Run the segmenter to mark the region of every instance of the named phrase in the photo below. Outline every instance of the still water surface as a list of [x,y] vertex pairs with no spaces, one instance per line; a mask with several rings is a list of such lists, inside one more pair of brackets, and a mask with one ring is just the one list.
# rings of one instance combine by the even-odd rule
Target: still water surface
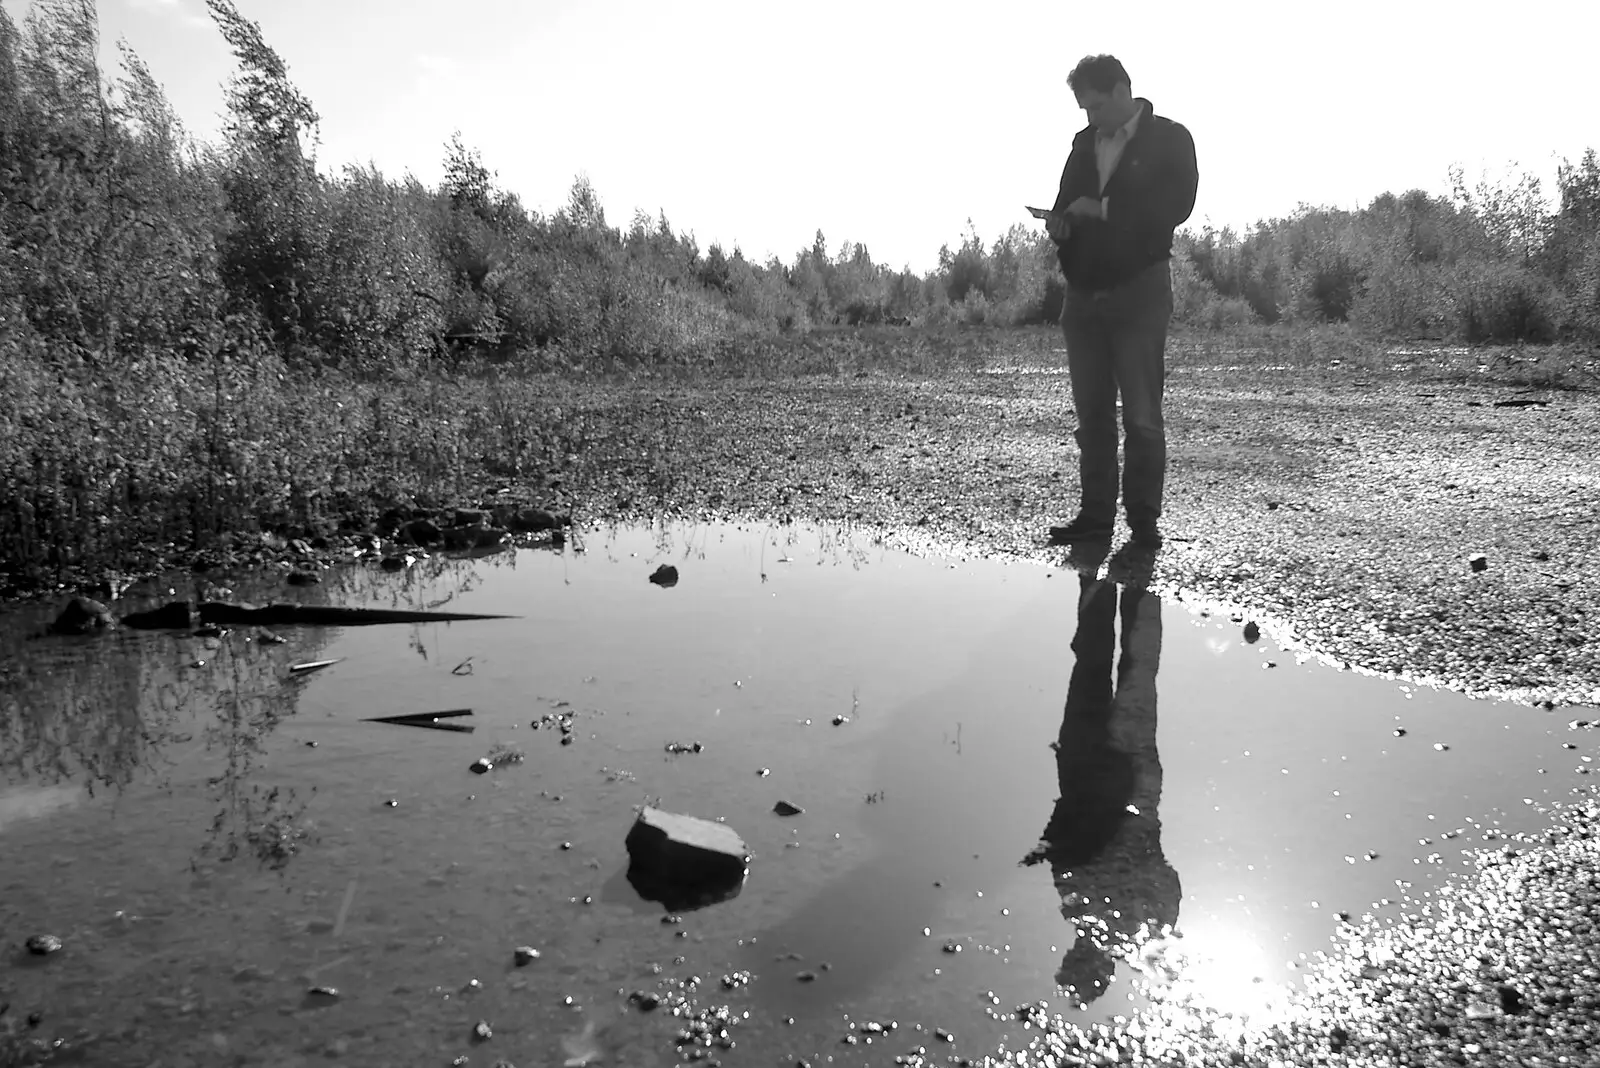
[[[1133,970],[1111,957],[1142,926],[1175,925],[1193,984],[1215,1005],[1252,1012],[1330,940],[1339,916],[1433,887],[1487,837],[1542,825],[1538,806],[1585,782],[1594,733],[1567,730],[1572,715],[1469,700],[1311,663],[1179,601],[1061,567],[917,558],[874,545],[869,536],[816,527],[680,526],[592,531],[569,549],[422,562],[401,577],[348,568],[308,591],[235,585],[235,596],[512,614],[504,621],[282,631],[286,644],[266,644],[252,627],[217,638],[126,631],[88,640],[28,639],[49,617],[21,610],[4,619],[0,721],[0,1003],[43,1016],[34,1035],[77,1037],[85,1065],[448,1064],[452,1062],[674,1064],[680,1020],[630,1007],[625,995],[697,977],[695,1002],[735,1010],[723,1064],[886,1063],[913,1048],[970,1057],[1025,1038],[1011,1010],[1039,999],[1091,1021],[1134,1008]],[[750,875],[738,896],[670,922],[627,883],[624,837],[643,802],[729,823],[751,849]],[[363,717],[471,708],[470,734],[366,722]],[[47,959],[21,953],[22,939],[48,931],[67,944]],[[469,765],[502,745],[526,756],[476,776]],[[865,1021],[899,1024],[893,1033],[840,1040]],[[646,580],[665,561],[681,571],[671,589]],[[335,657],[334,667],[293,677],[289,665]],[[540,959],[516,968],[517,945],[538,947]],[[727,991],[718,980],[746,970],[752,981]],[[478,1048],[470,1032],[481,1019],[495,1034]],[[307,997],[311,985],[337,987],[338,1000]],[[788,818],[771,812],[781,798],[805,810]]]

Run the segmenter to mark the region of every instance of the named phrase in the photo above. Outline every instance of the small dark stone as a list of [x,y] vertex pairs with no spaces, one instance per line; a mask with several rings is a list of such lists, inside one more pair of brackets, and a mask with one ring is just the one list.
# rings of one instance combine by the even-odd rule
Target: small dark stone
[[849,722],[849,718],[841,714],[833,717],[832,724],[835,726],[839,726]]
[[958,942],[952,941],[947,941],[942,948],[945,953],[952,954],[961,952],[962,948]]
[[780,816],[791,816],[801,814],[805,811],[801,808],[785,800],[779,800],[775,805],[773,811]]
[[439,527],[429,519],[419,518],[405,523],[397,532],[397,539],[422,546],[430,545],[440,541],[442,536]]
[[338,1000],[341,996],[340,992],[336,987],[321,985],[309,987],[307,996],[314,999],[329,1000]]
[[409,562],[407,558],[402,556],[386,556],[380,562],[380,566],[383,570],[391,572],[397,572],[403,570],[408,566]]
[[49,934],[41,934],[28,937],[25,943],[27,951],[31,954],[39,956],[46,956],[59,952],[65,945],[59,937]]
[[1510,984],[1502,983],[1496,986],[1496,990],[1502,1010],[1508,1014],[1520,1014],[1526,1006],[1519,990]]
[[88,634],[115,626],[115,620],[108,608],[99,601],[79,596],[71,599],[63,608],[50,628],[55,634]]
[[516,947],[514,951],[514,960],[517,966],[524,966],[540,958],[541,954],[538,949],[526,945]]
[[308,586],[320,583],[320,576],[315,572],[303,570],[295,570],[288,573],[286,580],[289,585],[296,586]]
[[1488,566],[1488,560],[1485,554],[1480,553],[1469,557],[1468,562],[1472,571],[1479,572],[1486,570]]
[[571,522],[564,517],[540,508],[525,508],[519,510],[509,518],[509,526],[515,531],[536,533],[548,530],[557,530]]
[[677,585],[679,574],[675,566],[662,564],[649,577],[650,582],[664,588],[669,588]]
[[479,758],[470,765],[470,770],[478,774],[483,774],[493,769],[494,764],[485,758]]
[[31,1029],[37,1028],[43,1020],[43,1013],[37,1010],[28,1013],[26,1020],[27,1026]]
[[661,1002],[659,996],[650,992],[636,991],[628,998],[642,1011],[651,1011],[657,1008]]
[[803,982],[812,982],[816,980],[817,976],[815,972],[809,971],[802,971],[796,974],[796,980]]
[[1349,1035],[1346,1029],[1340,1026],[1335,1026],[1330,1030],[1329,1039],[1331,1050],[1336,1053],[1340,1052],[1348,1042]]
[[1246,623],[1243,629],[1243,637],[1245,642],[1252,644],[1258,641],[1260,637],[1260,629],[1258,624],[1252,621]]

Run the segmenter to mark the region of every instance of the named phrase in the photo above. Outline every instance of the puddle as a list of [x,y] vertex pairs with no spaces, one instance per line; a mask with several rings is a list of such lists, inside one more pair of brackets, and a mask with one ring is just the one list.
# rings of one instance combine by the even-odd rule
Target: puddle
[[[306,590],[235,588],[238,596],[514,615],[519,619],[338,629],[279,628],[287,643],[266,644],[247,626],[219,638],[127,630],[95,639],[26,639],[48,617],[13,612],[0,639],[0,1003],[44,1014],[37,1035],[78,1037],[86,1064],[428,1063],[472,1053],[472,1062],[674,1064],[681,1019],[631,1006],[626,995],[681,980],[697,1004],[732,1006],[728,1038],[743,1054],[887,1064],[915,1047],[972,1057],[1024,1036],[1013,1009],[1043,999],[1076,1020],[1103,1020],[1136,1006],[1129,967],[1111,958],[1140,925],[1174,924],[1202,996],[1225,1009],[1256,1012],[1336,931],[1338,915],[1435,886],[1484,840],[1544,824],[1538,807],[1585,783],[1596,735],[1566,725],[1593,712],[1503,706],[1333,670],[1157,595],[1030,564],[923,560],[871,544],[867,536],[814,528],[680,526],[588,532],[582,552],[523,551],[470,561],[428,560],[400,576],[350,569]],[[754,855],[739,895],[671,922],[630,888],[623,840],[645,803],[731,825]],[[469,709],[448,731],[366,719]],[[63,952],[34,959],[17,947],[38,932],[61,936]],[[681,573],[670,589],[647,579],[664,562]],[[495,1034],[476,1052],[471,1028],[483,1019]],[[495,768],[476,775],[470,765],[497,750]],[[298,676],[292,665],[338,661]],[[517,945],[541,954],[518,967]]]

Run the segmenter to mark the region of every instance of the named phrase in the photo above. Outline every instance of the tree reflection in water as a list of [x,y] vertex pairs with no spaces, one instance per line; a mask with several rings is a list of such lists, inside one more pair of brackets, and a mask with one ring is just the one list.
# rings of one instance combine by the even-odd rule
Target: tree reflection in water
[[[251,626],[208,639],[182,632],[114,632],[89,638],[38,637],[49,617],[45,609],[0,615],[0,827],[9,795],[26,811],[28,795],[69,787],[95,797],[136,786],[173,787],[174,773],[198,759],[221,761],[204,780],[218,808],[194,854],[194,862],[252,856],[275,867],[286,863],[308,836],[305,801],[286,786],[256,782],[259,762],[278,723],[294,712],[304,680],[288,675],[289,664],[322,656],[333,631],[311,627],[287,629],[288,644],[265,644]],[[488,559],[424,558],[398,576],[360,565],[326,571],[321,585],[286,589],[277,575],[240,575],[228,583],[245,601],[293,600],[311,604],[345,604],[437,610],[479,585],[495,568],[515,566],[516,553],[504,552]],[[192,582],[185,576],[158,585],[162,591]],[[119,613],[154,606],[142,603],[118,605]],[[411,628],[413,645],[421,642],[420,628]],[[215,579],[194,579],[209,587]]]
[[1049,861],[1066,918],[1077,936],[1062,962],[1056,980],[1087,1004],[1104,994],[1115,972],[1115,959],[1137,948],[1146,937],[1176,924],[1181,898],[1180,879],[1161,852],[1158,810],[1162,776],[1157,747],[1157,676],[1162,638],[1160,600],[1139,584],[1120,588],[1121,652],[1113,677],[1119,597],[1119,584],[1090,573],[1080,575],[1079,619],[1072,647],[1076,657],[1055,750],[1060,794],[1039,845],[1023,860],[1026,865]]

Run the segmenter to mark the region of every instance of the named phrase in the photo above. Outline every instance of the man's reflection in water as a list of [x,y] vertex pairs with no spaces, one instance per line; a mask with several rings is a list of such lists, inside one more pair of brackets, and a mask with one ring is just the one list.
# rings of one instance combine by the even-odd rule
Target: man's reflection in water
[[1104,994],[1114,972],[1114,951],[1137,945],[1141,930],[1157,931],[1176,922],[1181,898],[1180,879],[1161,853],[1158,811],[1162,772],[1157,752],[1156,681],[1161,642],[1160,600],[1139,585],[1121,589],[1122,648],[1113,683],[1118,584],[1089,575],[1080,575],[1079,621],[1072,647],[1076,655],[1056,750],[1060,793],[1039,846],[1024,859],[1025,865],[1049,860],[1066,917],[1076,928],[1076,940],[1064,958],[1056,980],[1087,1004]]

